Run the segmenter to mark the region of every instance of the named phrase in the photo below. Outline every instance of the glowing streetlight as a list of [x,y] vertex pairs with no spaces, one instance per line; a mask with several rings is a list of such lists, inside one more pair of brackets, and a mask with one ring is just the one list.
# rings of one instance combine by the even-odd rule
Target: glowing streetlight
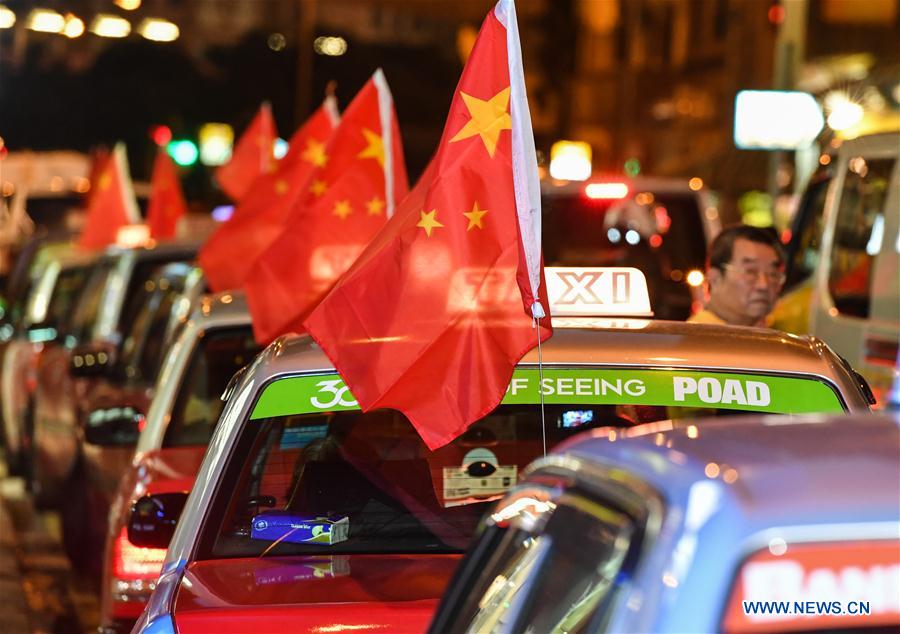
[[840,91],[834,91],[825,96],[825,102],[826,108],[830,111],[826,121],[829,127],[836,131],[844,131],[854,126],[860,122],[865,114],[862,106],[851,99],[847,94]]
[[15,24],[16,18],[15,13],[4,5],[0,5],[0,29],[6,29],[11,28]]
[[340,56],[346,53],[348,46],[344,38],[337,36],[323,36],[314,39],[314,49],[316,53],[328,56]]
[[152,41],[161,42],[170,42],[176,40],[180,34],[180,28],[175,24],[166,20],[154,18],[145,18],[138,27],[138,32],[145,38]]
[[577,141],[560,140],[551,145],[549,170],[551,177],[561,180],[582,181],[590,178],[592,171],[592,152],[591,147],[588,143]]
[[79,18],[72,14],[66,14],[65,25],[62,32],[66,37],[72,38],[76,38],[82,35],[85,30],[85,23]]
[[101,37],[118,38],[126,37],[131,32],[131,25],[127,20],[118,16],[107,14],[97,14],[92,23],[90,29],[93,33]]
[[40,32],[53,33],[61,33],[65,25],[65,18],[58,12],[48,9],[35,8],[31,11],[27,19],[26,26],[29,29]]

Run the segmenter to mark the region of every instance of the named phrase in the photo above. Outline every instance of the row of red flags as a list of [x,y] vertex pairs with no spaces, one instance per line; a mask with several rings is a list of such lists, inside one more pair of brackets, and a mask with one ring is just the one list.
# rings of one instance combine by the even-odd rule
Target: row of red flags
[[212,290],[245,289],[257,340],[263,344],[286,332],[309,332],[333,362],[364,411],[387,406],[401,411],[408,417],[431,448],[447,443],[501,402],[514,367],[525,353],[552,334],[539,293],[544,288],[541,262],[539,181],[513,0],[500,0],[485,20],[454,95],[440,144],[415,188],[409,193],[402,144],[390,90],[380,70],[366,83],[339,119],[331,96],[291,138],[287,156],[276,162],[270,153],[276,133],[269,107],[265,104],[236,145],[232,161],[218,170],[217,179],[236,204],[232,218],[217,229],[198,256]]
[[[92,188],[88,197],[86,219],[78,244],[85,249],[98,250],[117,242],[117,234],[122,227],[142,223],[133,189],[124,144],[118,143],[109,154],[100,154],[94,157],[90,177]],[[164,149],[160,146],[155,159],[151,177],[151,188],[146,221],[150,237],[156,240],[175,238],[178,220],[187,213],[187,206],[181,187],[177,168]]]

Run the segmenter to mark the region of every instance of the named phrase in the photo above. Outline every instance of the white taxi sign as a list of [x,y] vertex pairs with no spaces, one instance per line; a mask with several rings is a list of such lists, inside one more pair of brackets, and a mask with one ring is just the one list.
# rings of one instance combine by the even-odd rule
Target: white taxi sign
[[545,267],[548,298],[551,316],[590,317],[605,317],[620,316],[649,317],[653,315],[650,304],[645,276],[640,270],[630,267]]

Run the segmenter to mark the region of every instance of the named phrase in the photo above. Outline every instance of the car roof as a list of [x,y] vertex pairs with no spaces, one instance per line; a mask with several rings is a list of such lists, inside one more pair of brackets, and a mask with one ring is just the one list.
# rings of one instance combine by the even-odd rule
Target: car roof
[[[555,329],[552,337],[543,344],[540,352],[535,348],[522,358],[521,364],[537,364],[540,353],[544,364],[563,365],[597,365],[670,368],[714,369],[754,373],[778,373],[821,377],[836,385],[842,394],[858,397],[859,403],[846,403],[866,408],[853,379],[841,364],[840,360],[821,340],[793,335],[770,329],[654,320],[618,320],[622,327],[610,325],[611,320],[566,318],[553,320]],[[288,335],[278,339],[263,352],[261,362],[254,365],[257,376],[263,380],[279,375],[318,370],[333,371],[334,366],[321,349],[306,336]]]
[[859,414],[851,416],[742,416],[706,420],[653,423],[622,431],[598,430],[560,447],[558,451],[583,459],[637,474],[666,499],[676,499],[699,482],[723,483],[722,491],[744,518],[749,530],[778,526],[900,520],[900,451],[900,417]]
[[[770,551],[774,544],[786,544],[789,554],[794,544],[815,543],[826,549],[836,543],[896,540],[900,526],[900,453],[900,416],[855,415],[846,416],[748,416],[723,419],[652,423],[625,430],[595,429],[557,447],[551,455],[530,465],[526,475],[540,480],[546,474],[575,483],[601,497],[621,495],[624,486],[631,498],[646,506],[648,513],[640,564],[634,572],[634,587],[641,588],[641,611],[617,610],[610,625],[612,631],[719,631],[724,608],[739,569],[751,554]],[[701,610],[691,597],[703,597]]]
[[107,248],[105,252],[105,257],[115,257],[127,253],[134,253],[137,259],[151,259],[156,257],[173,255],[178,256],[182,256],[188,259],[192,259],[195,255],[200,246],[199,242],[191,240],[179,241],[168,241],[156,243],[143,247],[122,247],[114,245]]

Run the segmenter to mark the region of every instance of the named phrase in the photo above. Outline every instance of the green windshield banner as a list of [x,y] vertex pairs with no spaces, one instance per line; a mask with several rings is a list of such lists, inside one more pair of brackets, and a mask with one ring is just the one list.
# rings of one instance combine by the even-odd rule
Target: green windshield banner
[[[544,401],[549,404],[592,404],[668,406],[738,410],[754,412],[790,414],[843,412],[843,407],[835,391],[825,383],[816,379],[785,376],[770,376],[703,371],[638,369],[544,368],[542,382],[537,368],[516,368],[502,404],[540,404],[538,385],[542,385]],[[251,419],[329,411],[337,411],[359,409],[357,402],[337,373],[323,375],[288,377],[277,380],[267,385],[252,412]]]

